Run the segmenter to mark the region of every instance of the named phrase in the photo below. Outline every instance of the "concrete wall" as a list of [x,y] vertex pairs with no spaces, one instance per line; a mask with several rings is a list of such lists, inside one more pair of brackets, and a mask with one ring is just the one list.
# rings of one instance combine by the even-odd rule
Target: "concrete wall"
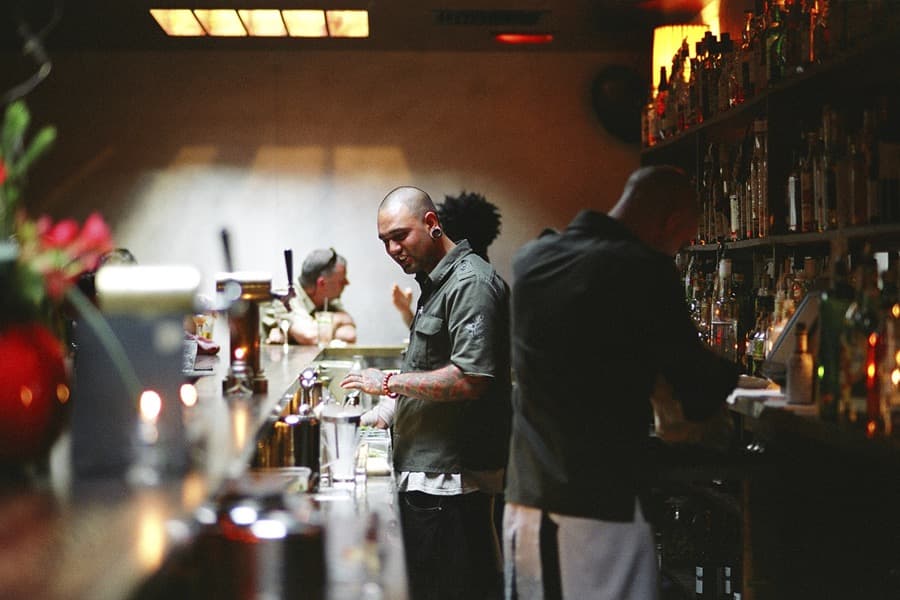
[[599,125],[590,108],[590,79],[606,64],[626,64],[645,69],[633,56],[517,53],[197,52],[169,53],[67,54],[55,56],[52,75],[28,97],[35,126],[53,122],[59,129],[59,145],[33,172],[28,192],[29,212],[81,218],[99,209],[112,227],[117,245],[131,249],[141,263],[191,263],[205,274],[204,292],[213,289],[215,272],[224,268],[218,232],[225,226],[231,231],[236,267],[273,272],[273,286],[285,286],[281,250],[293,247],[297,271],[304,255],[313,248],[333,246],[348,259],[350,284],[343,301],[359,323],[360,343],[395,343],[405,338],[405,328],[390,305],[391,283],[417,287],[387,256],[376,236],[375,209],[386,192],[399,184],[414,184],[430,192],[436,201],[464,189],[481,192],[501,208],[502,234],[489,251],[494,264],[508,280],[513,252],[545,227],[563,227],[583,206],[606,210],[618,196],[626,176],[639,164],[638,148],[618,142]]

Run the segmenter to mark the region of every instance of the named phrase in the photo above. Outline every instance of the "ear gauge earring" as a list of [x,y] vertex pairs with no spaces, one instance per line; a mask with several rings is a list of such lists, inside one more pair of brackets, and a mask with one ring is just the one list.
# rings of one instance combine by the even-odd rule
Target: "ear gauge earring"
[[430,235],[433,239],[437,240],[438,239],[443,235],[443,230],[439,227],[435,227],[430,231]]

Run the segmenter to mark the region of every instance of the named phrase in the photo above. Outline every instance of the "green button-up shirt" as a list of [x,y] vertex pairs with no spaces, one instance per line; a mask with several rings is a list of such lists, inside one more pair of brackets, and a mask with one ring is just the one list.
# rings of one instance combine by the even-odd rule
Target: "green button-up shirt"
[[432,371],[453,363],[465,374],[489,377],[491,381],[485,393],[477,399],[457,402],[437,402],[402,396],[398,400],[394,424],[394,462],[396,471],[423,472],[431,474],[502,468],[506,462],[510,421],[509,316],[509,290],[506,284],[488,263],[473,253],[468,242],[464,240],[448,253],[428,275],[420,274],[417,279],[422,289],[417,313],[411,325],[410,341],[402,367],[403,371]]

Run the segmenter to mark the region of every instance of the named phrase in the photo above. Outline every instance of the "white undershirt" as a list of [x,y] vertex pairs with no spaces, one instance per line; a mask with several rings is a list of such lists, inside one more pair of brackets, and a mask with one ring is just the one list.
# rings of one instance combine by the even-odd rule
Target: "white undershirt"
[[[437,474],[421,472],[411,472],[405,471],[398,474],[397,479],[397,491],[418,491],[434,495],[457,495],[480,491],[490,494],[502,493],[504,469],[500,469],[485,471],[464,471],[460,473]],[[374,426],[379,419],[389,427],[392,423],[397,399],[382,395],[378,403],[371,409],[362,415],[361,421],[362,425]]]

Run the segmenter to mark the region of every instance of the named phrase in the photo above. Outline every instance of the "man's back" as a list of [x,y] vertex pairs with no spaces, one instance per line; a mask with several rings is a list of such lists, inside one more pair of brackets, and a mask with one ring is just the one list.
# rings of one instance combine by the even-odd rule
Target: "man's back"
[[[509,473],[509,500],[566,514],[612,520],[630,520],[635,496],[651,472],[645,451],[652,413],[649,401],[658,374],[673,378],[678,388],[691,393],[688,408],[696,416],[707,416],[724,397],[703,392],[701,376],[687,359],[696,358],[700,366],[715,361],[699,341],[681,297],[680,287],[671,259],[641,242],[619,223],[605,215],[583,211],[565,231],[535,240],[519,251],[513,265],[514,284],[512,298],[513,346],[512,358],[517,384]],[[715,394],[724,386],[713,383]]]

